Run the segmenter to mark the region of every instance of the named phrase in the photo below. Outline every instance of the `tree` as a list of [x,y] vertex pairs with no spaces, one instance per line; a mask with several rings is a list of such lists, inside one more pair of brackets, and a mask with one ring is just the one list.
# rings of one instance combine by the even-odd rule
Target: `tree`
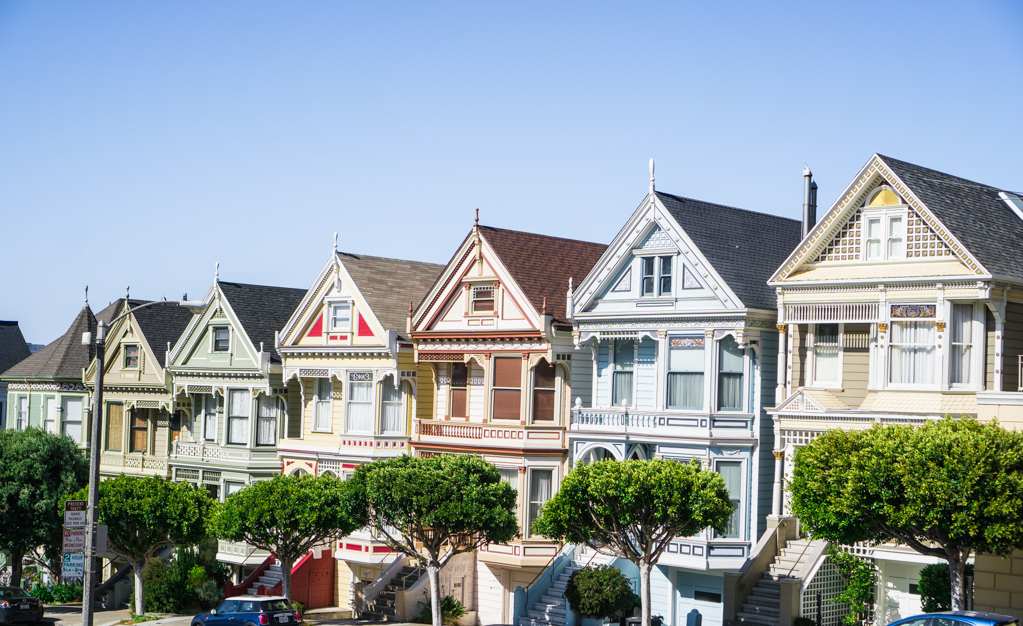
[[[144,615],[144,602],[143,575],[151,559],[168,546],[194,546],[208,537],[206,526],[215,502],[205,489],[195,487],[185,482],[174,483],[160,477],[136,477],[123,475],[100,482],[97,516],[98,523],[108,525],[108,550],[127,560],[133,568],[134,580],[135,614]],[[79,497],[85,499],[84,489]]]
[[364,504],[359,497],[360,493],[345,481],[330,477],[296,476],[276,475],[272,479],[255,482],[230,496],[218,508],[212,518],[211,529],[215,535],[224,540],[243,542],[272,553],[281,561],[284,596],[291,599],[291,574],[296,561],[315,547],[337,538],[350,534],[364,525]]
[[442,626],[439,572],[455,554],[474,551],[491,543],[504,543],[518,536],[515,490],[502,480],[496,466],[473,455],[439,455],[428,459],[405,456],[378,461],[358,469],[351,481],[364,493],[367,521],[393,550],[419,560],[426,567],[430,582],[433,626]]
[[1023,433],[1006,431],[995,423],[982,424],[971,418],[953,419],[948,417],[916,428],[898,425],[872,427],[863,431],[830,430],[797,452],[792,477],[788,484],[794,512],[813,536],[846,545],[862,542],[900,542],[922,554],[943,559],[949,564],[952,606],[955,611],[965,609],[964,577],[967,560],[973,552],[1005,556],[1023,545]]
[[22,562],[25,555],[32,553],[40,546],[46,546],[48,555],[52,557],[55,546],[58,554],[62,543],[63,513],[60,504],[63,499],[82,488],[88,482],[88,461],[73,440],[65,436],[48,433],[34,428],[21,431],[0,429],[0,549],[10,555],[12,568],[11,585],[20,586],[22,575]]
[[724,481],[716,472],[703,471],[697,461],[687,464],[664,460],[633,460],[622,462],[609,460],[576,466],[564,479],[557,494],[545,504],[533,526],[533,531],[550,538],[584,544],[609,551],[636,564],[640,572],[642,616],[644,626],[649,626],[651,613],[650,575],[652,568],[673,538],[691,536],[709,527],[723,532],[733,513]]

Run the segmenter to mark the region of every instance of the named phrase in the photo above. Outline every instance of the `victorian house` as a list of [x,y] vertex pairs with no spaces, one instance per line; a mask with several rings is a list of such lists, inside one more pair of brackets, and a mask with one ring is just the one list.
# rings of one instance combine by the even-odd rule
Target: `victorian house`
[[[274,345],[282,360],[287,406],[277,447],[280,458],[279,470],[288,475],[303,474],[347,477],[360,465],[409,453],[413,415],[430,414],[432,410],[431,368],[416,365],[406,323],[413,304],[420,302],[444,266],[421,262],[342,253],[335,250],[281,327]],[[311,601],[312,605],[350,607],[353,583],[374,581],[397,557],[367,529],[345,538],[332,550],[325,548],[315,556],[337,560],[330,572],[330,601]],[[426,390],[419,383],[425,374]]]
[[[275,333],[286,324],[305,294],[305,290],[225,282],[217,279],[205,297],[206,309],[194,315],[170,352],[167,370],[170,374],[175,409],[183,413],[179,432],[170,442],[169,473],[172,479],[202,485],[220,501],[254,481],[280,473],[277,445],[282,434],[287,396],[283,378],[282,359],[275,349]],[[220,541],[218,560],[237,565],[259,563],[269,555],[243,544]]]
[[565,315],[570,280],[581,280],[604,252],[606,245],[475,225],[411,316],[411,331],[419,373],[419,398],[432,397],[432,407],[417,412],[412,450],[419,456],[460,453],[476,454],[496,464],[505,480],[517,490],[520,538],[508,544],[492,545],[478,552],[473,573],[470,568],[441,585],[477,611],[480,623],[510,623],[515,613],[515,587],[528,586],[559,551],[559,546],[532,533],[531,526],[541,507],[557,489],[568,467],[567,428],[572,395],[582,392],[573,388],[573,369],[590,370],[589,353],[574,350],[571,322]]
[[[1020,428],[1023,423],[1023,207],[1019,194],[876,154],[870,158],[820,220],[770,278],[770,286],[777,290],[782,337],[777,356],[785,366],[779,370],[777,407],[773,409],[778,474],[775,514],[783,513],[782,483],[790,472],[794,451],[828,429],[864,429],[873,424],[921,424],[947,415],[997,419],[1007,428]],[[931,560],[908,549],[890,545],[866,545],[855,548],[860,554],[873,557],[880,571],[876,621],[886,623],[921,612],[916,586],[919,569]],[[1010,612],[1009,588],[1023,586],[1023,577],[1012,578],[1007,561],[978,555],[974,610]]]
[[[734,511],[728,526],[719,533],[710,528],[693,537],[677,537],[652,571],[653,613],[662,615],[667,625],[684,626],[693,608],[701,614],[704,625],[722,624],[722,572],[741,568],[765,530],[771,505],[773,428],[765,407],[773,406],[777,356],[776,295],[766,282],[773,270],[800,241],[799,221],[655,191],[652,180],[649,192],[590,271],[577,286],[567,308],[575,327],[573,359],[587,364],[573,369],[573,406],[567,432],[572,464],[609,459],[619,460],[660,458],[688,462],[698,460],[705,469],[719,472],[725,480]],[[638,579],[638,572],[632,563],[620,559],[613,564]]]
[[31,355],[31,353],[20,329],[17,321],[0,321],[0,430],[6,427],[8,383],[3,379],[2,374]]
[[[110,477],[120,474],[169,476],[168,461],[173,441],[181,437],[184,412],[176,406],[171,386],[171,376],[165,365],[172,345],[176,342],[192,317],[188,310],[175,306],[157,306],[130,313],[117,321],[107,330],[100,450],[100,472]],[[111,317],[119,316],[130,308],[147,303],[143,300],[119,299]],[[83,381],[87,389],[94,391],[96,360],[89,362]],[[79,334],[74,340],[82,342]]]

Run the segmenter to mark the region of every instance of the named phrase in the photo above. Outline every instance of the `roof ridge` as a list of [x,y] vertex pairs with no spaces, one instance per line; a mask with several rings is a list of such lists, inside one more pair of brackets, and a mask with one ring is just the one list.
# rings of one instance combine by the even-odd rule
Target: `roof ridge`
[[278,289],[287,289],[305,292],[307,289],[303,288],[272,285],[266,285],[247,283],[243,283],[232,281],[216,281],[220,284],[226,284],[247,287],[256,287]]
[[359,260],[366,259],[373,259],[411,263],[416,263],[430,265],[437,265],[444,266],[445,264],[430,262],[432,261],[422,261],[410,259],[404,259],[392,257],[386,257],[364,254],[352,253],[350,252],[336,251],[336,254],[340,256],[349,257]]
[[656,191],[653,193],[667,196],[679,200],[684,200],[698,202],[715,207],[729,209],[746,213],[780,219],[798,223],[801,223],[801,220],[786,217],[774,214],[731,206],[678,195],[660,191]]
[[[989,189],[997,191],[1009,191],[1006,189],[990,185],[951,174],[938,170],[907,161],[887,156],[877,153],[877,156],[886,162],[891,161],[901,165],[907,165],[943,176],[942,182],[960,184],[967,183],[968,185],[983,189]],[[1010,191],[1008,193],[1016,193]]]
[[607,247],[607,244],[583,240],[531,232],[532,231],[526,231],[489,226],[484,225],[480,225],[479,228],[484,229],[482,228],[498,231],[512,233],[531,235],[545,238],[586,244]]

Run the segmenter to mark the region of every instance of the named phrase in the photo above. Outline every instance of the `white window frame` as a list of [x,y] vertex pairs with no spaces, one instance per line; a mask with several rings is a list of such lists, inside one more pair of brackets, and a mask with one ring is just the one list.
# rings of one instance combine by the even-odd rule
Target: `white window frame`
[[[407,418],[407,398],[408,394],[405,393],[405,386],[408,382],[393,374],[384,377],[380,384],[380,404],[378,413],[379,415],[380,433],[384,435],[404,435]],[[387,404],[396,404],[400,405],[400,428],[396,431],[388,431],[384,429],[384,409]],[[398,392],[400,400],[396,402],[385,402],[384,397],[384,386],[391,385],[393,390],[393,385],[396,378],[398,382]]]
[[742,376],[742,406],[738,409],[733,408],[725,409],[721,408],[720,394],[721,368],[721,342],[730,336],[738,345],[738,340],[729,333],[713,340],[713,384],[712,391],[713,395],[711,401],[712,412],[730,415],[749,413],[751,409],[749,405],[750,401],[750,389],[749,385],[753,383],[750,369],[749,346],[741,348],[743,361]]
[[553,426],[561,424],[562,381],[562,373],[555,363],[547,363],[554,369],[554,386],[551,390],[554,396],[554,411],[553,420],[537,420],[535,415],[536,391],[536,367],[540,364],[537,362],[534,366],[528,369],[529,392],[528,403],[529,424]]
[[[318,433],[332,433],[333,429],[333,397],[334,381],[332,377],[314,379],[313,400],[313,416],[311,432]],[[327,386],[327,397],[325,400],[320,398],[320,390],[324,384]],[[320,423],[321,410],[325,412],[327,427],[324,429]]]
[[[210,336],[211,337],[210,352],[212,354],[229,354],[231,351],[233,340],[233,333],[230,326],[212,326]],[[227,342],[227,350],[216,350],[217,341],[216,334],[218,330],[226,330],[228,335]]]
[[[345,376],[344,403],[344,410],[345,414],[344,423],[344,432],[356,434],[375,434],[376,428],[373,422],[373,417],[377,412],[373,409],[377,403],[377,386],[373,380],[374,376],[372,371],[348,371]],[[356,430],[352,429],[350,424],[351,412],[351,406],[354,402],[361,405],[369,404],[370,408],[370,426],[368,430]],[[352,401],[353,396],[352,389],[355,384],[364,385],[369,385],[371,396],[370,401]],[[353,376],[364,376],[369,375],[369,380],[353,380]]]
[[54,434],[62,431],[62,421],[59,400],[59,396],[53,395],[47,395],[42,397],[42,426],[44,431]]
[[719,535],[712,529],[710,530],[711,536],[715,539],[719,539],[725,541],[740,541],[746,539],[748,526],[746,510],[749,506],[747,467],[746,459],[731,457],[715,457],[711,459],[711,466],[716,473],[720,463],[737,463],[739,466],[740,481],[739,490],[738,523],[738,537],[727,537],[723,535]]
[[[943,363],[943,371],[941,375],[942,384],[947,385],[947,389],[962,390],[983,390],[985,376],[983,358],[986,346],[986,335],[984,327],[984,311],[976,301],[948,301],[946,309],[946,330],[939,335],[947,335],[948,350],[943,348],[939,350]],[[969,375],[972,382],[968,383],[952,383],[951,378],[952,373],[953,321],[953,305],[971,306],[972,310]],[[939,339],[939,344],[947,343]]]
[[[226,424],[225,441],[226,445],[241,445],[248,446],[252,438],[252,424],[253,402],[251,389],[245,389],[229,388],[226,406],[227,419]],[[232,421],[245,420],[247,428],[246,438],[245,442],[231,441]],[[244,416],[235,414],[235,407],[231,397],[237,394],[245,398],[243,404],[247,405],[247,412]]]
[[[674,254],[645,254],[639,257],[639,298],[663,298],[672,296],[676,282],[674,279],[677,263]],[[646,275],[644,266],[647,260],[653,260],[654,269],[651,275]],[[651,293],[645,293],[645,283],[646,279],[652,279],[654,283]],[[671,271],[665,275],[662,271],[665,258],[671,262]],[[670,288],[666,291],[662,290],[662,282],[666,277],[670,282]]]
[[534,472],[539,471],[549,471],[551,474],[551,493],[549,497],[544,503],[551,500],[557,492],[560,485],[558,473],[558,468],[554,466],[545,466],[540,465],[527,467],[526,472],[524,490],[525,508],[524,513],[525,517],[526,537],[536,537],[535,533],[533,533],[531,519],[531,509],[533,502],[532,495],[532,477]]
[[[67,426],[77,424],[79,433],[77,442],[80,446],[84,441],[86,434],[83,429],[85,425],[85,398],[72,396],[59,396],[57,399],[57,418],[60,423],[60,433],[67,436]],[[80,410],[80,416],[78,420],[68,420],[67,403],[77,401],[81,403]]]
[[[469,291],[468,314],[474,316],[478,316],[489,317],[497,315],[498,307],[499,286],[495,284],[485,284],[469,285]],[[480,290],[491,290],[492,294],[492,298],[479,298],[480,301],[493,300],[493,308],[490,310],[476,311],[475,306],[477,299],[476,293]]]
[[[131,370],[140,370],[142,359],[142,353],[140,344],[134,343],[127,343],[122,345],[122,352],[123,352],[121,361],[122,369]],[[128,353],[128,348],[134,348],[137,350],[136,359],[136,364],[130,367],[127,363],[129,358]]]
[[[890,207],[868,207],[863,210],[861,231],[862,243],[861,260],[865,262],[875,262],[906,261],[908,218],[908,208],[904,205]],[[880,220],[880,258],[869,258],[869,228],[870,220]],[[895,255],[890,254],[889,248],[892,239],[891,222],[893,218],[901,219],[902,229],[901,237],[902,241],[902,247],[901,254]]]
[[[335,300],[327,302],[328,310],[328,324],[329,328],[328,332],[341,332],[348,333],[353,332],[355,312],[354,301],[345,299],[347,300]],[[338,318],[335,312],[335,307],[347,307],[348,311],[347,327],[336,324]]]
[[838,377],[837,381],[821,381],[817,380],[817,365],[816,342],[818,327],[822,324],[810,324],[808,330],[808,338],[807,353],[809,357],[808,362],[811,381],[810,387],[825,389],[843,389],[844,367],[844,335],[845,323],[838,323],[838,362],[837,366],[838,372]]
[[[708,385],[707,361],[708,344],[714,345],[714,343],[706,338],[705,334],[701,333],[697,335],[669,335],[664,343],[665,348],[663,381],[664,385],[663,401],[665,410],[670,411],[683,411],[688,412],[703,411],[707,404]],[[674,373],[696,373],[695,371],[681,370],[671,370],[671,343],[672,339],[700,339],[705,342],[699,349],[702,353],[702,368],[699,373],[703,375],[703,398],[700,406],[691,408],[674,408],[670,406],[670,375]],[[682,348],[696,350],[696,347]]]
[[631,371],[632,375],[632,379],[630,391],[630,396],[627,400],[628,407],[636,408],[637,371],[638,351],[638,347],[640,340],[636,338],[616,338],[609,341],[610,392],[609,397],[611,407],[625,406],[622,404],[616,404],[615,399],[615,377],[617,361],[617,343],[620,341],[631,341],[633,344],[633,358]]
[[[29,424],[30,416],[30,405],[31,403],[29,395],[19,395],[16,397],[15,416],[15,430],[26,430]],[[24,411],[22,406],[22,402],[24,405]]]
[[[892,383],[893,352],[896,346],[905,344],[896,344],[893,339],[895,333],[894,326],[898,324],[911,322],[937,324],[937,320],[932,318],[889,318],[888,327],[885,338],[884,356],[885,368],[883,383],[885,389],[898,390],[939,390],[947,378],[944,374],[944,356],[945,348],[938,348],[939,343],[943,346],[948,344],[944,338],[939,341],[936,326],[933,332],[935,338],[933,356],[934,360],[932,373],[933,383]],[[940,334],[945,336],[949,329],[946,326],[946,331]]]

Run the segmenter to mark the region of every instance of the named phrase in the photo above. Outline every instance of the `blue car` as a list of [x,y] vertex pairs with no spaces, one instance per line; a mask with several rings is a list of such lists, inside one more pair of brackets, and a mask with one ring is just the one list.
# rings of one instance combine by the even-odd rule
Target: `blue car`
[[253,596],[247,595],[226,599],[215,609],[206,614],[197,615],[192,619],[191,626],[273,626],[301,624],[302,618],[286,598],[278,596]]
[[887,626],[1019,626],[1018,618],[1006,615],[991,613],[971,611],[954,611],[919,615],[903,619],[892,623]]

